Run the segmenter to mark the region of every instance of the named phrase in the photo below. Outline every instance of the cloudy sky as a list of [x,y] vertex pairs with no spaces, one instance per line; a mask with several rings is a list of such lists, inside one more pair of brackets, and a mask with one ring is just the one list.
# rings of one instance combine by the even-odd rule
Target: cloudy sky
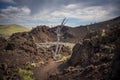
[[91,23],[98,22],[110,19],[116,17],[120,15],[120,0],[0,0],[0,24],[21,24],[30,27],[34,27],[37,25],[58,25],[61,23],[62,19],[66,17],[68,20],[66,25],[72,26],[76,26],[89,24]]

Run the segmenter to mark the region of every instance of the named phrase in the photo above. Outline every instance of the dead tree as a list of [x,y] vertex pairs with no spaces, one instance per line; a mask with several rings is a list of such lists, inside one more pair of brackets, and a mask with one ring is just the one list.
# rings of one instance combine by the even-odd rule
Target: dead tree
[[56,59],[56,57],[59,53],[61,48],[60,43],[61,31],[61,30],[66,23],[66,21],[67,23],[66,18],[64,18],[60,26],[57,27],[56,31],[57,37],[56,35],[57,39],[55,52],[53,58]]

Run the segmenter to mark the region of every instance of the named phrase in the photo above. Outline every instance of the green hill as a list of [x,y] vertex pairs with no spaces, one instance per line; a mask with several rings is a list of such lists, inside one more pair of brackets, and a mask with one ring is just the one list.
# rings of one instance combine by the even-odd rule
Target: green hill
[[0,25],[0,34],[6,35],[10,35],[17,32],[26,32],[31,30],[27,28],[20,25],[12,24],[10,25]]

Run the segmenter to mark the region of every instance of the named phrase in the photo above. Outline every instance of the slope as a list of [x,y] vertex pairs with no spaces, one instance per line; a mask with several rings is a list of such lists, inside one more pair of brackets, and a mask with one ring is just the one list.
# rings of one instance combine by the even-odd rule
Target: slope
[[[82,40],[85,36],[87,34],[90,32],[92,32],[104,29],[108,29],[113,26],[115,26],[120,23],[120,17],[118,17],[110,20],[97,23],[84,26],[71,27],[67,26],[63,26],[63,28],[61,30],[61,41],[64,42],[71,42],[73,43],[82,42]],[[30,32],[33,36],[35,40],[35,42],[45,42],[56,41],[56,28],[60,26],[58,24],[58,26],[51,28],[50,28],[47,26],[38,26],[35,28]]]
[[0,25],[0,34],[6,35],[10,35],[17,32],[24,32],[29,31],[29,29],[20,25],[12,24],[10,25]]

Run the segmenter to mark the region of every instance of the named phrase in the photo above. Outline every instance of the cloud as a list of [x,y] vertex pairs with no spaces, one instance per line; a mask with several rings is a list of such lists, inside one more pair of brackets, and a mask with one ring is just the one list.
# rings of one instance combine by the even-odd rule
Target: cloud
[[61,6],[65,6],[71,4],[79,4],[77,3],[81,4],[82,7],[99,6],[101,6],[105,7],[109,6],[113,6],[117,8],[120,8],[120,4],[119,6],[120,0],[91,0],[93,1],[89,0],[14,0],[14,2],[15,2],[20,6],[26,6],[30,8],[32,13],[35,13],[40,11],[38,10],[43,10],[47,8],[50,8],[48,9],[52,8],[56,9],[57,8],[61,8]]
[[14,0],[1,0],[2,2],[11,3],[15,3]]
[[21,7],[16,7],[10,6],[5,9],[2,9],[0,12],[1,12],[0,15],[2,18],[1,20],[0,18],[0,21],[10,22],[23,21],[28,20],[31,12],[31,10],[25,6]]
[[70,4],[64,7],[67,9],[74,9],[79,7],[75,4]]
[[20,8],[16,7],[8,6],[10,7],[5,8],[7,9],[2,9],[1,12],[5,14],[14,14],[12,13],[16,14],[21,13],[19,14],[24,13],[26,16],[26,14],[30,14],[30,12],[31,12],[29,8],[25,7],[25,6]]
[[80,7],[80,4],[68,4],[70,5],[62,6],[62,8],[53,10],[52,11],[48,10],[44,10],[43,12],[39,11],[41,12],[37,12],[39,13],[35,15],[36,19],[37,20],[41,20],[39,19],[44,20],[44,19],[49,20],[55,20],[60,19],[65,17],[70,18],[77,19],[83,21],[100,21],[108,19],[115,17],[116,16],[110,16],[112,11],[113,11],[113,8],[112,7],[108,9],[101,6],[96,6],[84,7],[84,9],[81,5]]
[[61,19],[64,19],[62,18],[66,17],[71,21],[69,22],[73,21],[74,24],[78,25],[83,24],[80,22],[84,22],[82,23],[87,24],[91,22],[97,22],[113,18],[119,16],[120,12],[120,8],[119,4],[120,0],[92,0],[94,1],[88,0],[1,0],[8,3],[14,2],[17,5],[13,6],[9,6],[6,8],[0,9],[0,23],[4,22],[5,23],[11,22],[14,23],[29,24],[33,25],[36,24],[36,25],[41,24],[59,24]]

